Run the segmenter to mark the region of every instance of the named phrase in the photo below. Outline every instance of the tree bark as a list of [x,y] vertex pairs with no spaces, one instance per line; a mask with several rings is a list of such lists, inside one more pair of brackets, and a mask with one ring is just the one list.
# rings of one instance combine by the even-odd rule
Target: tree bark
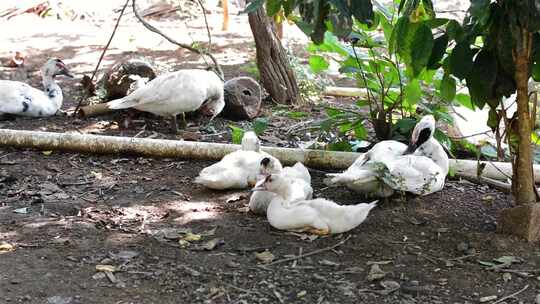
[[275,25],[266,14],[264,7],[260,7],[258,10],[248,15],[250,26],[252,30],[256,46],[257,56],[257,64],[263,86],[269,94],[276,102],[284,104],[294,104],[298,100],[299,94],[299,90],[294,73],[290,66],[285,50],[282,46],[276,34]]
[[515,200],[517,204],[526,204],[536,202],[536,195],[533,171],[533,152],[531,140],[531,134],[532,130],[531,119],[529,108],[528,87],[530,57],[532,42],[532,36],[526,29],[522,29],[522,39],[514,51],[514,59],[516,68],[515,77],[517,88],[517,108],[518,116],[517,125],[519,142],[514,157],[514,171],[512,183],[512,188]]

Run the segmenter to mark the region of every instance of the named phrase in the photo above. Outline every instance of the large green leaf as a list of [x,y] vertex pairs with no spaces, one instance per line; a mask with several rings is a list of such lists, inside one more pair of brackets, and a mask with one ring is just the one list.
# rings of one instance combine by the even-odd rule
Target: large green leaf
[[327,69],[328,69],[329,65],[328,61],[323,57],[319,55],[311,55],[308,60],[309,64],[310,67],[313,72],[318,73]]
[[372,5],[371,0],[352,0],[354,1],[349,1],[351,4],[350,9],[352,13],[353,16],[359,21],[366,24],[371,24],[374,18],[374,14]]
[[435,18],[435,13],[432,1],[430,0],[422,0],[422,2],[424,9],[428,15],[431,19]]
[[471,99],[469,95],[461,93],[457,93],[459,94],[456,94],[455,99],[459,104],[468,108],[472,110],[475,110],[475,106],[474,105],[471,101]]
[[273,16],[279,12],[281,8],[281,0],[267,0],[266,3],[266,11],[268,16]]
[[456,83],[454,78],[448,74],[445,74],[441,82],[440,87],[440,92],[441,98],[445,101],[449,102],[453,100],[455,98],[456,92]]
[[493,89],[496,80],[498,67],[496,59],[492,52],[483,49],[476,57],[472,68],[467,78],[467,84],[471,97],[472,102],[482,109],[485,103],[493,99]]
[[432,49],[430,57],[428,61],[427,68],[430,69],[436,69],[440,67],[441,66],[440,62],[446,52],[446,51],[448,44],[448,36],[447,34],[443,34],[434,40],[433,49]]
[[467,77],[471,70],[473,66],[473,61],[474,51],[471,49],[469,44],[465,42],[461,43],[458,43],[454,48],[450,57],[449,67],[451,73],[459,79],[463,79]]
[[426,67],[430,58],[434,44],[433,35],[431,31],[431,28],[424,23],[419,25],[414,33],[412,41],[410,45],[410,54],[412,70],[415,77],[419,75],[422,70]]
[[411,109],[413,105],[414,105],[419,101],[420,101],[422,94],[420,83],[417,79],[413,79],[405,86],[404,91],[404,106],[405,106]]
[[296,0],[284,0],[282,4],[285,16],[287,16],[288,17],[293,11],[296,5]]

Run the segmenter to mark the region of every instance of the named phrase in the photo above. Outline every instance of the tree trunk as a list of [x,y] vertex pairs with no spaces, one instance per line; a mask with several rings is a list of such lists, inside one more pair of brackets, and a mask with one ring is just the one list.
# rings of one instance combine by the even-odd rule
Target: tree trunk
[[284,49],[276,34],[275,25],[266,14],[264,7],[260,7],[257,11],[249,14],[249,23],[252,30],[256,46],[257,56],[257,64],[263,86],[269,94],[276,102],[284,104],[293,104],[298,100],[299,94],[299,90],[293,70],[291,68]]
[[517,125],[519,141],[515,155],[514,164],[514,177],[512,181],[512,187],[515,200],[517,204],[524,204],[536,202],[536,195],[533,172],[533,153],[531,139],[532,126],[529,108],[528,89],[529,68],[532,39],[531,35],[527,30],[523,29],[521,43],[519,43],[514,52],[515,56],[514,60],[516,66],[515,79],[517,87],[517,108],[518,116]]

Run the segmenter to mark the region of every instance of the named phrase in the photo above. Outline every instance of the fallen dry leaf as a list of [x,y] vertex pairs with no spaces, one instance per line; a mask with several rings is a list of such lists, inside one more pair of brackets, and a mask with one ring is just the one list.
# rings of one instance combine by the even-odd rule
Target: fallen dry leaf
[[8,243],[1,243],[0,246],[0,254],[3,253],[9,252],[15,250],[15,247],[12,245]]
[[103,272],[115,272],[116,270],[116,268],[112,265],[107,265],[99,264],[95,266],[96,270],[96,271]]
[[269,251],[263,251],[265,252],[255,253],[255,257],[260,261],[264,263],[268,263],[272,262],[275,258],[275,256]]
[[190,242],[197,241],[201,240],[201,235],[189,232],[185,234],[185,235],[182,239],[182,240]]

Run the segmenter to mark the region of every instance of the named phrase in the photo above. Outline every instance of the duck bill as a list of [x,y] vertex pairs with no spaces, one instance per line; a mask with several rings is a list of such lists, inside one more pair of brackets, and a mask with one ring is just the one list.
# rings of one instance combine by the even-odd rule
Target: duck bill
[[265,184],[266,176],[268,175],[264,174],[260,174],[262,175],[258,175],[257,178],[258,182],[255,185],[250,191],[252,192],[261,191],[266,191]]
[[407,148],[403,153],[403,155],[406,155],[414,153],[417,148],[417,144],[415,143],[410,143]]
[[70,78],[74,78],[74,75],[68,70],[64,68],[64,69],[61,70],[54,76],[58,75],[62,75],[66,76]]

